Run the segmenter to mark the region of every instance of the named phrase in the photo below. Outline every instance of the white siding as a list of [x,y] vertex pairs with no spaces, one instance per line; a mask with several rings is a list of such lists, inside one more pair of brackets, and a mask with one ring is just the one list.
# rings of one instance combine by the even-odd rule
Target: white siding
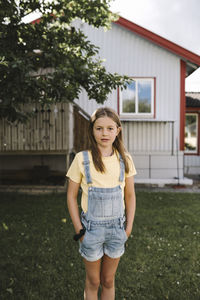
[[125,144],[129,151],[134,152],[152,153],[157,152],[157,153],[162,152],[169,152],[173,155],[175,151],[175,145],[173,137],[173,130],[174,125],[170,122],[136,122],[138,121],[132,122],[128,121],[126,122],[122,122]]
[[[101,59],[105,59],[104,65],[109,72],[116,72],[122,75],[127,75],[133,77],[148,77],[155,78],[156,88],[155,92],[156,106],[156,115],[154,120],[148,121],[143,120],[123,121],[124,138],[126,146],[131,154],[137,156],[137,163],[139,168],[138,175],[139,178],[172,178],[177,177],[176,152],[179,143],[180,99],[180,57],[179,57],[132,32],[116,24],[112,24],[112,29],[106,32],[102,29],[95,29],[86,24],[82,25],[79,24],[92,43],[100,47],[99,54]],[[97,105],[93,99],[89,101],[85,92],[82,92],[78,101],[79,105],[88,113],[90,114],[98,107],[103,105]],[[113,91],[104,105],[109,106],[117,110],[117,91]],[[180,153],[181,158],[179,178],[183,178],[183,153]],[[159,161],[163,161],[160,167],[156,164],[157,158],[159,156]]]
[[[180,58],[171,53],[126,29],[123,28],[119,25],[113,24],[111,30],[104,32],[104,29],[95,29],[85,24],[80,28],[84,30],[90,41],[100,47],[99,53],[101,58],[106,60],[105,64],[108,71],[135,77],[156,77],[156,119],[161,120],[179,120],[180,81]],[[79,98],[81,99],[80,103],[87,112],[90,113],[98,106],[94,101],[86,101],[87,97],[85,93]],[[115,92],[109,97],[110,101],[105,104],[117,109],[117,97]]]
[[200,156],[194,155],[185,155],[184,160],[184,173],[189,175],[192,174],[200,175]]
[[[175,121],[174,132],[174,138],[179,137],[180,100],[180,58],[171,53],[126,29],[123,28],[119,25],[113,24],[111,30],[105,32],[103,29],[96,29],[84,23],[81,28],[86,34],[91,42],[100,47],[99,53],[101,58],[106,60],[105,65],[108,71],[135,77],[154,77],[156,81],[156,89],[155,93],[156,101],[156,120]],[[79,104],[84,110],[90,114],[98,107],[103,105],[99,105],[93,100],[88,100],[86,92],[82,92],[78,101]],[[104,105],[109,106],[117,110],[117,92],[113,90],[113,93],[109,96],[109,100],[104,103]],[[164,141],[164,145],[168,145],[168,141]]]

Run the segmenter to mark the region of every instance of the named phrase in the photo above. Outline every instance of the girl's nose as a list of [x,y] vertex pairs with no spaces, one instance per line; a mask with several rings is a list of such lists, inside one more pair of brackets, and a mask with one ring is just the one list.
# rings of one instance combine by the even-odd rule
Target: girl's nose
[[105,129],[103,129],[103,135],[107,135],[107,130]]

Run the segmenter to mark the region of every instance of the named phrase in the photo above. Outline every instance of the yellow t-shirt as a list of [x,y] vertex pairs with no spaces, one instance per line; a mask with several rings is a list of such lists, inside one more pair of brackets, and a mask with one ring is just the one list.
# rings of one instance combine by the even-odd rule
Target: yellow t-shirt
[[[92,180],[91,186],[102,188],[112,188],[121,185],[123,191],[124,191],[125,181],[119,182],[120,171],[119,154],[115,151],[113,155],[108,157],[102,157],[103,162],[105,167],[105,173],[102,173],[96,170],[92,160],[92,156],[90,150],[89,153],[90,168],[90,172]],[[80,183],[82,190],[81,206],[83,211],[86,212],[88,208],[88,185],[86,180],[84,167],[83,162],[83,153],[79,151],[76,155],[66,175],[68,177],[73,181],[77,183]],[[125,178],[131,176],[136,175],[136,172],[134,164],[130,154],[127,154],[129,166],[129,173],[125,173]]]

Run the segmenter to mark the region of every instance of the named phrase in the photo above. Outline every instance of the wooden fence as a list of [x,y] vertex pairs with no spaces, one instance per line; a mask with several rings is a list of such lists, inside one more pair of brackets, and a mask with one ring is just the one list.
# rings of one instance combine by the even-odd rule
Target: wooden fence
[[88,135],[88,129],[89,123],[88,118],[89,116],[83,113],[80,109],[75,106],[74,109],[74,148],[75,152],[77,152],[88,149],[89,144]]
[[[68,148],[68,138],[70,130],[69,125],[69,104],[65,103],[58,103],[60,104],[52,105],[49,107],[42,107],[39,105],[30,105],[29,110],[33,111],[33,115],[30,119],[26,124],[16,123],[11,124],[4,120],[0,122],[0,153],[11,153],[9,152],[22,153],[35,152],[39,153],[50,152],[54,153],[61,152],[65,152]],[[27,107],[23,108],[27,110]]]

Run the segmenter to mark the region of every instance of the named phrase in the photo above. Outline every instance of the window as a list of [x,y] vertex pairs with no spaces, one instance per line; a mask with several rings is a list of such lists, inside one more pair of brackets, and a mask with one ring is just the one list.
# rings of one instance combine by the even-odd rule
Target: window
[[154,115],[154,79],[148,78],[133,78],[131,84],[127,85],[127,88],[122,90],[120,93],[120,114],[124,116],[128,116],[130,117],[134,116],[139,117],[153,117]]
[[198,151],[198,114],[192,113],[188,113],[186,114],[185,127],[185,152],[193,153],[197,153]]

